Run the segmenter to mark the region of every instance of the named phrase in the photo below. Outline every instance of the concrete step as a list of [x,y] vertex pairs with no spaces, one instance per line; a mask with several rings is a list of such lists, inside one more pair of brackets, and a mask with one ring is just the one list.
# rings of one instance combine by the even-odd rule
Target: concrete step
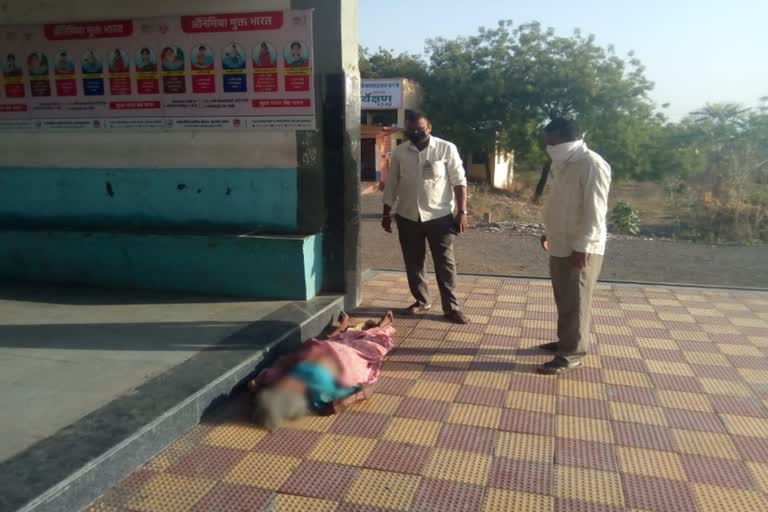
[[248,377],[259,367],[267,363],[277,352],[296,349],[306,339],[317,335],[344,305],[341,296],[318,296],[311,300],[292,302],[209,348],[201,351],[190,358],[27,449],[0,463],[0,510],[27,512],[66,512],[79,510],[197,424],[211,410],[241,390]]
[[245,297],[261,300],[306,300],[318,293],[322,285],[322,234],[272,236],[237,233],[172,231],[156,232],[134,231],[42,229],[0,229],[0,279],[21,281],[102,286],[120,288],[147,289]]

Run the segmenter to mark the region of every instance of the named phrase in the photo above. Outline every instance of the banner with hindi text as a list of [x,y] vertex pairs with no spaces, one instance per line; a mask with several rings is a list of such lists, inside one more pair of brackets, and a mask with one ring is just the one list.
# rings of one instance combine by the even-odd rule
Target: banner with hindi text
[[115,129],[315,129],[312,15],[310,10],[283,11],[236,13],[89,22],[59,23],[34,26],[0,26],[0,130]]

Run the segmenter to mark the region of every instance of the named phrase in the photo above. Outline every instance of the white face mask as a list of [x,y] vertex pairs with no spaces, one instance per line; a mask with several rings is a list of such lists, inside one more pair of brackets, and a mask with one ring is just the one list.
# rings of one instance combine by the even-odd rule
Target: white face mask
[[583,143],[583,140],[578,140],[576,141],[568,142],[553,146],[549,145],[545,148],[553,163],[559,163],[567,161],[574,154],[576,150],[580,148]]

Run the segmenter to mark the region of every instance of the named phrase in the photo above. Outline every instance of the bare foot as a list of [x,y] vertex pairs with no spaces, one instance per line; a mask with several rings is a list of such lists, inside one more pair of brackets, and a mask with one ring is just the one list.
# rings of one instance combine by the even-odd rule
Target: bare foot
[[371,319],[367,319],[362,325],[362,330],[368,330],[374,328],[379,327],[379,323],[376,321]]
[[348,314],[346,312],[342,311],[339,313],[338,320],[338,324],[337,328],[341,331],[343,331],[349,328],[349,322],[350,318]]
[[393,324],[394,318],[392,311],[388,311],[382,318],[379,322],[378,325],[380,327],[385,327],[389,326]]
[[322,334],[317,338],[322,339],[328,339],[338,335],[346,331],[349,327],[349,315],[342,311],[338,314],[337,320],[338,324],[335,324],[332,319],[327,326]]

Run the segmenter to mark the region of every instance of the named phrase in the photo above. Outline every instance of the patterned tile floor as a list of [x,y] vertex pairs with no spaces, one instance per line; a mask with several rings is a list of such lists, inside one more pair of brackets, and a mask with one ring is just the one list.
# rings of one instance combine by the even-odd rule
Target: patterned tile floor
[[[604,512],[624,511],[727,512],[768,510],[768,294],[658,287],[600,286],[595,297],[594,352],[581,370],[558,378],[535,375],[535,366],[547,360],[534,346],[554,338],[555,311],[548,282],[467,277],[461,280],[463,298],[474,325],[450,326],[437,314],[417,319],[397,319],[398,347],[385,365],[378,394],[337,417],[303,419],[270,435],[242,421],[238,403],[226,409],[216,421],[200,425],[94,503],[88,510],[161,512],[328,511],[351,512],[401,510],[446,512],[459,511]],[[358,315],[400,307],[410,302],[403,274],[381,274],[366,282],[365,303]]]

